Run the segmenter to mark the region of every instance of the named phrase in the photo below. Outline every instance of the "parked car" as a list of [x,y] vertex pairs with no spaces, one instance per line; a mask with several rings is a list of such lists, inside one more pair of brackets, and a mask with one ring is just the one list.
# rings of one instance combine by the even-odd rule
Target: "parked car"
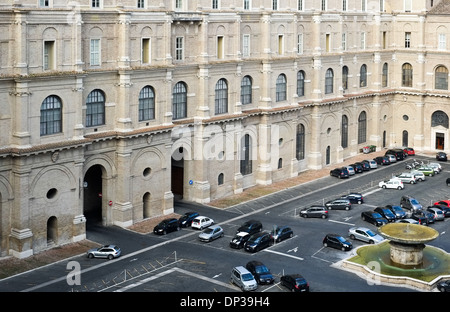
[[384,156],[377,156],[379,157],[375,157],[374,160],[375,161],[377,162],[377,165],[390,165],[390,162],[388,157]]
[[430,208],[437,208],[442,210],[444,214],[444,217],[449,217],[450,215],[450,207],[448,205],[442,204],[443,205],[439,204],[436,204],[436,203],[432,206],[427,207]]
[[450,186],[450,178],[447,178],[446,181],[446,185],[449,186]]
[[402,219],[406,218],[406,214],[404,210],[399,206],[395,205],[386,205],[386,208],[390,209],[394,214],[396,217],[396,219]]
[[363,167],[360,165],[362,164],[356,163],[349,165],[352,166],[354,169],[355,173],[362,173],[363,171]]
[[444,152],[439,152],[437,153],[436,154],[436,160],[441,161],[447,161],[447,154]]
[[435,174],[435,172],[433,168],[429,167],[422,166],[422,167],[417,168],[416,170],[424,173],[424,175],[429,176],[434,176]]
[[210,226],[214,224],[214,220],[208,217],[202,216],[197,216],[197,217],[193,219],[191,227],[197,229],[203,230],[205,228]]
[[237,285],[243,291],[249,291],[256,290],[258,285],[257,282],[254,277],[245,267],[241,266],[237,266],[232,269],[231,275],[230,279],[231,283]]
[[180,230],[180,226],[178,220],[175,218],[169,218],[161,221],[159,224],[154,227],[153,232],[156,234],[160,235],[167,234],[167,233]]
[[415,220],[421,225],[427,225],[429,224],[429,220],[428,220],[427,216],[424,215],[420,213],[414,213],[411,215],[411,219]]
[[410,173],[415,177],[416,181],[418,181],[422,182],[426,180],[426,177],[424,173],[420,171],[414,170],[413,168]]
[[396,161],[399,161],[404,159],[404,153],[403,149],[399,149],[395,148],[396,149],[389,149],[385,152],[385,156],[390,155],[394,155],[396,159]]
[[383,217],[389,221],[387,222],[394,222],[396,219],[396,217],[393,212],[389,209],[385,207],[378,207],[373,210],[378,213]]
[[388,221],[378,213],[373,211],[365,211],[361,213],[361,216],[362,220],[370,223],[376,226],[380,226],[388,223]]
[[329,210],[335,209],[338,210],[350,210],[351,208],[351,204],[350,200],[346,199],[338,198],[340,199],[336,199],[326,202],[325,205]]
[[251,261],[246,264],[246,268],[254,277],[258,284],[270,284],[274,282],[274,277],[269,270],[262,262],[254,260],[252,261]]
[[427,164],[427,166],[432,168],[434,170],[435,174],[439,174],[442,170],[442,166],[438,163],[434,162],[431,162]]
[[343,178],[347,178],[349,177],[349,173],[347,169],[344,167],[340,167],[342,168],[336,168],[330,171],[330,176],[338,177],[339,179]]
[[355,171],[353,167],[351,166],[345,166],[345,167],[347,170],[349,174],[349,176],[355,175],[356,172]]
[[243,225],[238,228],[236,233],[242,232],[246,232],[250,234],[253,234],[262,231],[262,225],[260,221],[256,220],[247,220]]
[[275,228],[272,234],[273,238],[275,242],[279,242],[286,239],[291,238],[294,236],[293,231],[290,227],[286,226],[279,226]]
[[450,207],[450,200],[441,200],[436,202],[432,205],[438,205],[443,206]]
[[364,172],[365,171],[370,171],[370,169],[371,169],[369,164],[365,162],[361,161],[363,162],[357,162],[356,164],[362,165],[361,166]]
[[326,207],[317,205],[318,206],[313,205],[313,206],[306,208],[300,211],[300,216],[306,218],[311,217],[320,218],[324,219],[328,217],[328,211]]
[[397,157],[396,159],[395,155],[391,154],[386,154],[385,156],[387,157],[390,163],[393,163],[397,162]]
[[439,221],[443,221],[445,218],[444,211],[436,207],[429,207],[425,210],[428,212],[433,214],[434,216],[434,220]]
[[273,243],[273,237],[271,233],[267,232],[259,232],[261,233],[256,233],[251,235],[250,237],[244,245],[244,250],[248,251],[249,252],[256,252],[268,247],[272,245]]
[[416,179],[414,175],[410,173],[404,172],[400,174],[395,177],[403,182],[403,183],[414,184],[416,183]]
[[411,218],[404,218],[406,219],[401,219],[396,221],[396,223],[404,223],[415,224],[419,224],[419,222],[418,221]]
[[379,187],[385,189],[395,189],[402,190],[404,187],[404,185],[402,181],[396,178],[388,180],[379,182]]
[[346,240],[343,236],[336,234],[326,234],[322,242],[324,247],[330,247],[338,249],[340,249],[343,251],[347,251],[352,249],[353,248],[352,243]]
[[363,195],[360,193],[354,192],[352,192],[346,195],[342,195],[341,198],[344,199],[348,199],[353,204],[362,204],[364,201]]
[[351,227],[349,230],[349,235],[351,239],[355,240],[355,239],[363,241],[371,244],[378,243],[384,240],[384,238],[380,235],[367,228],[363,227]]
[[414,212],[419,211],[421,211],[423,207],[422,206],[416,199],[408,195],[403,195],[400,200],[400,205],[402,208],[410,210]]
[[186,212],[185,214],[178,219],[180,227],[187,227],[191,226],[192,222],[192,221],[195,217],[199,216],[199,213],[197,212]]
[[290,274],[286,275],[283,275],[280,279],[280,283],[291,291],[294,292],[309,292],[309,285],[305,278],[300,274]]
[[374,169],[378,168],[378,165],[376,161],[374,160],[364,160],[363,162],[368,164],[370,168],[370,169]]
[[211,225],[202,231],[199,235],[199,240],[205,242],[210,242],[216,239],[224,236],[224,232],[222,228],[218,225]]
[[239,249],[244,247],[246,241],[250,238],[251,234],[250,234],[247,232],[239,232],[235,234],[235,235],[231,240],[229,244],[231,248]]
[[441,292],[449,292],[450,290],[450,280],[443,280],[439,282],[438,281],[436,288]]
[[408,156],[415,156],[415,152],[414,148],[410,147],[405,147],[404,150]]
[[87,251],[87,257],[90,258],[106,258],[111,260],[112,259],[119,257],[121,254],[121,250],[118,246],[114,245],[103,245],[103,246],[96,248],[91,249]]

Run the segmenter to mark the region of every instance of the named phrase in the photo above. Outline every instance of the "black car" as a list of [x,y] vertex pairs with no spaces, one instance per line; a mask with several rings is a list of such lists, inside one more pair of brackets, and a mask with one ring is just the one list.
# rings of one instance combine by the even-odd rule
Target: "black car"
[[175,218],[167,218],[169,219],[162,220],[159,224],[154,227],[153,231],[154,233],[159,235],[166,234],[170,232],[176,231],[180,230],[180,228],[178,220]]
[[338,249],[340,249],[343,251],[347,251],[352,249],[352,243],[346,240],[343,236],[336,234],[328,234],[324,237],[323,241],[323,245],[326,247],[330,247]]
[[333,200],[332,200],[325,203],[325,206],[330,210],[334,209],[339,210],[350,210],[351,208],[351,204],[350,200],[341,198]]
[[403,160],[404,158],[404,151],[401,149],[390,149],[385,152],[385,156],[389,154],[394,155],[396,157],[397,161]]
[[379,165],[390,165],[390,161],[388,157],[384,156],[377,156],[379,157],[375,157],[374,159],[377,163]]
[[436,160],[441,161],[447,161],[447,154],[444,152],[438,152],[436,155]]
[[178,219],[180,227],[187,227],[191,226],[192,222],[192,221],[195,217],[199,216],[199,213],[195,212],[186,212],[185,214]]
[[340,167],[342,168],[336,168],[330,171],[330,176],[334,176],[340,178],[347,178],[349,177],[349,173],[347,169],[344,167]]
[[385,207],[392,211],[396,217],[396,219],[402,219],[406,218],[406,213],[400,206],[394,205],[386,205]]
[[238,232],[240,233],[236,233],[235,235],[232,239],[229,244],[231,248],[239,249],[244,247],[245,244],[251,236],[252,235],[246,232]]
[[350,164],[350,166],[354,168],[355,173],[361,173],[363,172],[363,168],[360,163],[353,163],[355,164]]
[[244,245],[244,249],[249,252],[256,252],[272,245],[274,240],[272,234],[268,232],[262,232],[251,235],[247,242]]
[[271,273],[269,269],[262,263],[258,261],[254,260],[256,261],[251,261],[246,264],[246,268],[254,277],[258,284],[270,284],[274,282],[274,277]]
[[236,233],[242,232],[246,232],[250,234],[253,234],[261,231],[262,229],[262,225],[260,221],[254,220],[248,220],[241,226],[237,229]]
[[283,275],[280,279],[280,283],[291,291],[296,292],[309,292],[309,285],[305,278],[302,275],[298,274],[290,274],[288,275]]
[[411,216],[412,219],[419,221],[419,224],[426,225],[433,223],[435,223],[435,219],[434,214],[429,212],[425,210],[421,210],[423,211],[418,211],[413,213]]
[[371,169],[369,164],[365,162],[356,162],[358,163],[354,163],[361,166],[363,171],[370,171]]
[[440,281],[437,285],[437,289],[442,292],[449,292],[450,290],[450,280],[442,280],[444,281]]
[[393,222],[396,220],[396,216],[395,215],[391,210],[386,207],[378,207],[373,210],[378,213],[383,217],[389,221],[387,222]]
[[350,193],[346,195],[342,195],[341,198],[344,199],[348,199],[353,204],[362,204],[364,201],[363,195],[360,193],[350,192],[352,193]]
[[326,219],[328,216],[328,211],[326,207],[324,206],[318,205],[314,205],[312,206],[301,210],[299,214],[300,216],[305,218],[312,217]]
[[366,221],[376,226],[380,226],[388,223],[387,219],[383,217],[378,213],[373,211],[365,211],[361,213],[361,217],[363,221]]
[[293,236],[293,231],[290,227],[286,226],[279,226],[275,228],[272,234],[273,238],[276,241],[274,242],[279,242],[285,239],[294,237]]

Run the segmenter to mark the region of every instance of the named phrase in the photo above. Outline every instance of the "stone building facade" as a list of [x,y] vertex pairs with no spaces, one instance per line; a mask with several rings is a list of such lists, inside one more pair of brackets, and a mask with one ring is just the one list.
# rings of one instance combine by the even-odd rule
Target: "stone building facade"
[[450,150],[448,115],[449,94],[448,89],[450,6],[448,0],[168,0],[5,0],[0,7],[0,256],[12,255],[21,258],[51,247],[84,239],[89,220],[94,220],[125,227],[150,217],[172,213],[176,197],[202,203],[240,192],[253,185],[267,185],[296,175],[301,171],[331,166],[361,152],[363,146],[374,145],[378,149],[397,146],[412,146],[418,151]]

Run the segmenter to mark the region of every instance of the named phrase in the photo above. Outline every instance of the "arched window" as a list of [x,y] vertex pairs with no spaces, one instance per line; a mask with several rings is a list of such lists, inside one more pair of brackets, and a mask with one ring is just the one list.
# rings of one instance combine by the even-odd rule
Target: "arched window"
[[348,88],[348,68],[347,66],[343,66],[342,71],[342,86],[343,90],[347,90]]
[[221,79],[216,83],[215,90],[215,114],[220,114],[227,113],[228,111],[228,90],[227,83],[225,79]]
[[364,112],[361,112],[358,118],[358,144],[360,144],[366,142],[366,133],[367,127],[366,112],[362,111]]
[[62,132],[62,106],[60,98],[54,95],[51,95],[44,99],[41,105],[40,112],[40,135],[47,135]]
[[328,69],[327,69],[325,77],[325,94],[329,94],[333,93],[333,86],[334,74],[332,69],[330,68]]
[[364,63],[360,68],[360,87],[367,87],[367,67]]
[[276,82],[276,102],[283,101],[285,101],[287,98],[287,86],[286,81],[287,83],[286,77],[284,74],[280,74],[277,79]]
[[297,125],[296,142],[296,156],[297,160],[303,160],[305,157],[305,128],[303,124],[299,124]]
[[388,85],[388,64],[386,63],[383,64],[382,73],[382,87],[387,87]]
[[142,88],[139,94],[139,121],[149,120],[155,118],[155,97],[153,88],[149,86],[145,86],[147,87]]
[[299,70],[297,74],[297,94],[299,97],[305,95],[305,73],[303,70]]
[[88,127],[92,126],[96,126],[105,124],[105,98],[104,93],[100,90],[93,90],[88,96],[86,102],[86,126]]
[[440,110],[438,110],[433,113],[431,117],[431,125],[432,127],[441,126],[448,129],[449,127],[449,120],[448,115],[444,112]]
[[448,77],[449,73],[447,68],[444,66],[438,66],[435,71],[435,88],[437,89],[444,90],[448,90]]
[[174,86],[172,96],[172,112],[173,116],[172,117],[173,119],[177,119],[186,118],[187,116],[187,87],[185,83],[183,82],[179,82]]
[[222,185],[224,182],[224,174],[222,173],[221,172],[218,176],[218,185]]
[[412,87],[413,85],[413,69],[411,64],[407,63],[406,63],[402,65],[402,86],[405,87]]
[[245,134],[242,138],[241,141],[240,162],[240,173],[243,175],[251,174],[252,172],[252,140],[249,134]]
[[342,148],[347,148],[348,146],[348,117],[345,115],[342,116],[341,129],[341,144]]
[[241,104],[243,104],[243,105],[252,103],[252,80],[250,76],[244,76],[242,80],[241,81]]

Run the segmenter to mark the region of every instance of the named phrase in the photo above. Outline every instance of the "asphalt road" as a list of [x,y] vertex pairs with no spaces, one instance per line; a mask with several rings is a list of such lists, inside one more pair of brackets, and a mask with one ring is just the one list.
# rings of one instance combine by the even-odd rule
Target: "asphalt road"
[[[364,226],[376,230],[375,226],[361,220],[360,212],[389,204],[398,204],[402,194],[414,195],[425,207],[436,200],[449,198],[449,189],[445,183],[450,171],[450,164],[442,163],[443,172],[415,185],[406,185],[404,190],[383,190],[378,187],[378,182],[404,170],[404,161],[341,180],[333,177],[324,177],[311,182],[226,209],[219,209],[188,202],[176,202],[175,212],[180,214],[193,210],[212,218],[225,230],[225,236],[209,243],[203,243],[198,240],[199,231],[190,228],[160,236],[151,233],[144,235],[116,227],[89,226],[87,234],[88,239],[104,244],[113,243],[121,247],[123,255],[116,260],[88,259],[83,255],[0,281],[0,292],[120,292],[125,293],[148,292],[217,293],[241,292],[238,288],[230,283],[230,271],[235,266],[244,265],[251,260],[258,260],[266,264],[276,277],[275,284],[260,286],[252,294],[288,292],[288,290],[279,284],[279,277],[288,273],[300,273],[308,280],[311,292],[416,292],[413,288],[384,285],[375,285],[353,273],[338,269],[335,264],[351,255],[351,251],[346,252],[322,246],[322,239],[326,233],[337,233],[346,236],[350,226]],[[229,243],[237,228],[248,219],[256,219],[261,221],[265,230],[270,230],[276,225],[288,225],[294,230],[294,237],[255,253],[230,248]],[[302,207],[325,202],[351,191],[356,191],[364,194],[365,204],[354,204],[350,211],[331,210],[328,219],[307,219],[299,217],[298,212]],[[450,251],[447,229],[449,223],[447,219],[432,225],[441,235],[429,244]],[[355,248],[365,243],[357,241],[352,241]],[[417,159],[435,161],[431,158],[416,156]],[[221,303],[225,304],[223,297]]]

